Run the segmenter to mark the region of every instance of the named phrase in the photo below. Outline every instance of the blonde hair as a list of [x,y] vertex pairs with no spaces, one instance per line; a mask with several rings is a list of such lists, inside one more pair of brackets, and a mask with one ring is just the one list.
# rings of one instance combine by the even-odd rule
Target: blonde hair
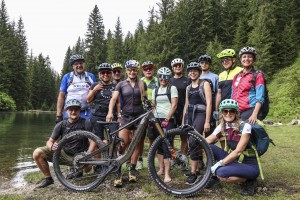
[[[239,112],[237,111],[235,115],[236,115],[234,120],[231,122],[227,122],[230,127],[232,126],[232,123],[235,123],[235,126],[234,130],[239,131],[241,123],[241,121],[239,117]],[[226,129],[225,131],[226,128],[225,127],[226,122],[223,117],[222,112],[219,112],[219,117],[220,115],[219,119],[221,126],[221,133],[225,133]]]

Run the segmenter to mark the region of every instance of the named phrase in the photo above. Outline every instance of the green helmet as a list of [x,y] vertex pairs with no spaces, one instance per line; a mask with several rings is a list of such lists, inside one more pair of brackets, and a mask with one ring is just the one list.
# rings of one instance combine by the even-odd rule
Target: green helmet
[[111,65],[112,69],[112,70],[117,69],[123,69],[123,66],[119,63],[114,63]]
[[219,58],[228,57],[234,57],[236,55],[235,50],[231,49],[226,49],[217,54],[218,59]]
[[231,99],[226,99],[222,101],[219,106],[219,111],[221,112],[222,110],[227,108],[228,109],[233,109],[237,111],[238,111],[238,104],[235,100]]

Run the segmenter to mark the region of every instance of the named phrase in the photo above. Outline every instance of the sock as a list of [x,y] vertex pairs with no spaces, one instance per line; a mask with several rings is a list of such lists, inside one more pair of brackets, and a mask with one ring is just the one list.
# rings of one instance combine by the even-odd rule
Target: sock
[[141,156],[139,156],[138,161],[143,161],[143,157]]
[[130,172],[132,170],[135,170],[136,166],[135,164],[131,164],[130,168]]

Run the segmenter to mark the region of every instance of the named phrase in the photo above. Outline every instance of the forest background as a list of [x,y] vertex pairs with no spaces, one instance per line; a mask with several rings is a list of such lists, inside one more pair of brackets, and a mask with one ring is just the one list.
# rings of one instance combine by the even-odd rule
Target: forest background
[[154,62],[157,67],[164,66],[170,67],[171,60],[177,57],[183,58],[185,65],[193,61],[197,61],[200,55],[207,54],[212,56],[213,60],[212,72],[218,74],[223,70],[220,61],[215,55],[225,48],[233,48],[238,52],[243,46],[252,46],[256,48],[258,54],[255,66],[264,72],[267,78],[271,104],[270,118],[283,119],[290,119],[296,117],[300,112],[300,101],[298,89],[300,85],[300,57],[299,53],[300,21],[300,1],[294,0],[276,0],[272,1],[260,0],[161,0],[156,11],[153,7],[149,12],[147,27],[142,20],[137,22],[137,26],[134,32],[123,33],[120,18],[116,21],[115,30],[110,30],[106,33],[104,27],[103,18],[96,4],[91,12],[87,24],[87,30],[84,38],[79,37],[77,42],[72,46],[66,47],[66,52],[62,70],[59,74],[52,68],[50,57],[39,54],[36,58],[28,49],[25,27],[21,17],[17,22],[10,20],[4,0],[2,0],[0,10],[0,111],[6,111],[15,110],[20,111],[33,109],[50,110],[56,110],[56,103],[60,82],[63,75],[73,69],[69,65],[69,59],[72,54],[83,54],[86,60],[86,70],[97,75],[97,66],[104,62],[113,63],[118,62],[123,64],[130,59],[136,59],[141,63],[148,60]]

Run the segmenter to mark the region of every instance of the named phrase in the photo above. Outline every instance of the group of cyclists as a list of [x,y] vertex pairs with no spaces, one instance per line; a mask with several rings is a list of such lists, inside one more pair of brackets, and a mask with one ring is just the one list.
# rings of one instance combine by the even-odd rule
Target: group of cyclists
[[[171,129],[186,124],[193,126],[197,132],[203,135],[211,146],[216,163],[211,169],[213,176],[207,188],[219,188],[220,181],[229,182],[242,182],[242,195],[254,195],[256,179],[259,175],[258,164],[252,156],[246,157],[240,164],[237,160],[245,149],[249,141],[251,133],[251,125],[259,119],[261,105],[264,101],[264,78],[262,73],[258,74],[254,85],[251,81],[255,71],[254,66],[257,51],[252,47],[244,47],[239,52],[238,57],[233,49],[226,49],[217,54],[217,58],[221,61],[224,71],[218,75],[211,72],[212,58],[208,55],[201,55],[198,60],[185,65],[183,59],[179,58],[172,59],[171,67],[164,67],[156,68],[152,61],[144,61],[141,66],[137,60],[128,60],[123,67],[120,63],[103,63],[99,65],[98,82],[93,74],[85,71],[83,55],[72,55],[70,61],[73,71],[63,76],[57,102],[56,125],[45,147],[37,148],[32,155],[45,177],[38,187],[42,188],[54,183],[53,182],[47,161],[51,161],[51,156],[57,147],[56,140],[74,130],[87,130],[93,132],[104,141],[104,127],[96,121],[118,121],[120,126],[125,125],[144,113],[143,103],[145,99],[152,100],[155,116],[165,130]],[[189,148],[197,148],[197,144],[191,145],[190,138],[181,137],[181,147],[182,159],[186,164],[181,168],[187,177],[186,184],[194,184],[200,175],[200,170],[205,167],[201,151],[192,155],[188,155]],[[129,163],[129,182],[137,182],[137,170],[143,169],[142,160],[145,138],[149,139],[150,145],[159,134],[154,127],[149,124],[147,131],[135,149]],[[157,156],[159,165],[158,175],[164,176],[164,182],[172,182],[170,174],[171,167],[170,154],[166,146],[162,146]],[[123,139],[118,149],[118,155],[124,154],[132,138],[137,124],[132,125],[119,131],[119,137]],[[114,182],[114,187],[123,187],[122,167],[120,167],[116,174]],[[242,131],[240,136],[239,128],[241,120],[248,120]],[[91,144],[84,147],[91,152],[95,145]],[[117,130],[118,124],[110,126],[111,131]],[[221,143],[220,147],[214,144],[218,141]],[[242,67],[237,66],[239,58]],[[141,69],[143,77],[138,76]],[[75,143],[69,146],[75,148]],[[121,80],[125,73],[125,79]],[[227,152],[228,147],[232,150]],[[187,70],[187,76],[184,75]]]

